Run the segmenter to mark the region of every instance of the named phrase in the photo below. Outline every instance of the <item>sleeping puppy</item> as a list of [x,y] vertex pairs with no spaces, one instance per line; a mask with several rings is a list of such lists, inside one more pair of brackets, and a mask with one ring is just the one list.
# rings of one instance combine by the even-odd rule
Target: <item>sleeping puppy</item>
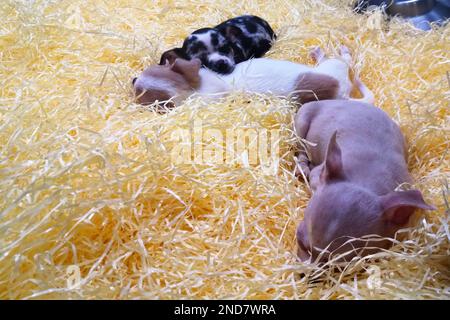
[[[393,238],[399,229],[407,227],[411,217],[417,209],[434,210],[433,206],[426,204],[419,190],[396,191],[401,184],[413,184],[407,165],[407,150],[404,138],[397,124],[382,110],[372,105],[353,101],[333,100],[306,103],[300,108],[295,118],[295,129],[299,137],[315,144],[314,148],[308,145],[309,158],[304,150],[299,159],[299,165],[309,180],[313,194],[306,208],[303,221],[299,225],[297,230],[298,256],[305,261],[326,262],[332,253],[335,257],[341,255],[338,261],[349,261],[354,257],[375,253],[381,248],[389,248],[393,243],[387,239],[376,239],[375,235],[384,238]],[[348,241],[352,239],[370,237],[370,239]]]
[[[179,105],[188,97],[194,93],[213,99],[234,91],[242,91],[250,93],[271,94],[281,97],[291,98],[294,102],[302,104],[310,101],[330,99],[351,99],[350,95],[353,85],[349,77],[350,53],[346,47],[341,47],[341,57],[332,59],[327,59],[321,49],[317,48],[311,52],[318,64],[315,68],[293,62],[261,58],[252,59],[238,64],[233,72],[227,75],[221,75],[205,68],[201,68],[201,62],[197,59],[190,60],[176,59],[173,64],[159,65],[149,67],[138,77],[133,80],[137,102],[147,105],[158,101],[159,103],[170,100],[170,106]],[[356,78],[355,83],[363,95],[363,98],[357,100],[373,102],[373,96],[369,89]]]
[[164,52],[160,60],[160,65],[164,65],[168,62],[173,65],[175,59],[179,58],[187,60],[198,59],[202,62],[202,65],[216,72],[223,74],[227,74],[232,72],[236,64],[249,59],[262,57],[271,47],[272,43],[276,38],[274,31],[266,21],[256,16],[248,15],[245,15],[230,19],[212,28],[204,28],[194,31],[190,36],[185,39],[182,48],[175,48],[168,51]]

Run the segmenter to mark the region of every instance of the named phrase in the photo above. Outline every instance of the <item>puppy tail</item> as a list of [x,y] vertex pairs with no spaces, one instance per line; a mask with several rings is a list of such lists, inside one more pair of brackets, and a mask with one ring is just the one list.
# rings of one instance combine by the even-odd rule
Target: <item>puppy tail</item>
[[372,91],[361,81],[359,77],[355,75],[354,79],[354,83],[355,85],[361,93],[363,97],[361,98],[350,98],[350,100],[368,103],[369,104],[373,104],[375,101],[374,95]]

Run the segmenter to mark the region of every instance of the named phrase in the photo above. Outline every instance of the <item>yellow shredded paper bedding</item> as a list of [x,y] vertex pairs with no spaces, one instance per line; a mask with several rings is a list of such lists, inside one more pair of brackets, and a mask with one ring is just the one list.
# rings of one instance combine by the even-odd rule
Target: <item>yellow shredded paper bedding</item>
[[[380,12],[363,15],[352,14],[350,1],[301,0],[293,1],[188,1],[113,0],[109,1],[1,0],[0,10],[0,299],[104,299],[195,299],[371,299],[450,298],[449,167],[450,25],[427,32],[418,30],[400,20],[384,21]],[[409,143],[409,168],[426,201],[437,206],[438,210],[419,213],[416,227],[402,231],[405,237],[391,249],[338,267],[302,263],[296,259],[295,229],[311,196],[307,184],[294,176],[294,156],[297,140],[291,128],[296,108],[289,101],[268,96],[236,94],[212,103],[193,97],[181,106],[167,113],[159,113],[134,103],[130,82],[144,67],[158,62],[163,51],[181,44],[185,36],[199,28],[215,25],[229,18],[246,13],[262,16],[270,23],[279,37],[267,56],[312,65],[308,51],[319,44],[329,56],[336,54],[341,43],[348,46],[354,55],[353,74],[358,74],[375,94],[377,104],[399,123]],[[174,161],[171,150],[180,146],[180,140],[172,132],[195,132],[199,126],[226,134],[241,129],[256,132],[277,132],[269,147],[278,147],[279,159],[270,170],[237,152],[230,161]],[[200,136],[195,146],[211,146],[214,142]]]

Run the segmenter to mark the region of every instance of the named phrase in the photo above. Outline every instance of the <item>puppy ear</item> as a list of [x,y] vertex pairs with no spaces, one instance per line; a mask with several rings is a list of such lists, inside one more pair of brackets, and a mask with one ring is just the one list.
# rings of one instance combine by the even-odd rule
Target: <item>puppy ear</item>
[[199,72],[201,65],[201,61],[198,59],[193,59],[189,61],[181,59],[176,59],[174,63],[171,67],[172,71],[181,74],[191,86],[191,87],[196,88],[200,85],[200,79]]
[[180,58],[184,59],[189,60],[189,59],[186,54],[182,48],[174,48],[163,53],[160,60],[159,65],[165,65],[170,64],[172,65],[175,61],[176,59]]
[[343,172],[342,153],[340,148],[337,142],[337,131],[335,131],[332,136],[329,142],[326,154],[325,162],[320,176],[320,180],[324,183],[334,180],[342,179],[344,176]]
[[383,210],[383,216],[385,220],[394,224],[398,226],[403,226],[407,224],[411,215],[414,213],[417,208],[428,210],[436,210],[435,206],[428,205],[424,200],[420,191],[416,190],[410,190],[406,191],[395,191],[388,194],[380,197],[381,203]]
[[225,34],[227,38],[234,42],[234,41],[238,40],[237,39],[242,33],[241,29],[239,27],[232,25],[227,25],[225,28]]

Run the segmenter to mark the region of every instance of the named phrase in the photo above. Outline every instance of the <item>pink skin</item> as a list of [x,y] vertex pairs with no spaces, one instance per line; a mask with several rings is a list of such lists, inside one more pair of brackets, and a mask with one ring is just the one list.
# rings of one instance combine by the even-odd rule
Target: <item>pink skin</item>
[[348,261],[356,255],[362,256],[376,252],[380,248],[389,248],[392,243],[388,240],[372,240],[346,242],[350,239],[374,235],[393,238],[398,230],[408,226],[410,218],[417,209],[436,210],[433,206],[426,204],[419,190],[393,191],[403,183],[412,183],[412,179],[408,171],[406,160],[407,154],[404,138],[398,126],[380,109],[365,103],[341,100],[328,100],[306,103],[298,112],[295,119],[295,129],[300,138],[318,144],[314,147],[309,147],[310,159],[303,149],[297,159],[299,168],[309,180],[313,194],[304,214],[304,220],[299,225],[297,231],[298,255],[304,261],[309,260],[323,262],[329,259],[330,254],[336,255],[346,253],[340,260]]

